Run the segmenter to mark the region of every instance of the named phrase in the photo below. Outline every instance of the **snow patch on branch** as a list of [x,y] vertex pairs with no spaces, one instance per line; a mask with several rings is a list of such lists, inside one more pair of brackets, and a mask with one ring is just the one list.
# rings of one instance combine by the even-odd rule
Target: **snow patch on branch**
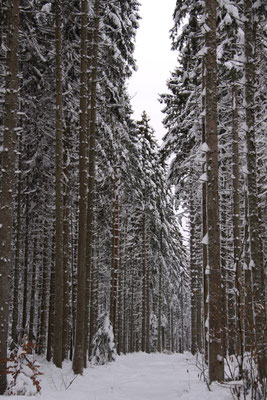
[[202,152],[206,152],[210,151],[210,149],[206,142],[204,142],[204,144],[203,142],[200,148],[200,149]]
[[203,238],[201,242],[201,244],[203,244],[207,245],[208,243],[208,233],[206,233],[206,234]]
[[51,13],[51,3],[48,3],[44,5],[43,6],[41,10],[43,12],[47,13]]
[[199,181],[202,182],[207,182],[208,180],[208,178],[207,173],[204,173],[199,177]]

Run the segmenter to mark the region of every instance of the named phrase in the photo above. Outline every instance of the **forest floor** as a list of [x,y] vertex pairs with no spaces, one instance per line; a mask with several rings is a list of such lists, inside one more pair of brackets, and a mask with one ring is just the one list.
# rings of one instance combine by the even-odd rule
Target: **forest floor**
[[[190,354],[156,354],[135,353],[116,357],[116,361],[103,366],[90,366],[85,370],[83,375],[74,376],[72,371],[70,362],[64,362],[62,370],[42,359],[38,359],[43,373],[41,377],[41,393],[35,397],[46,400],[169,400],[232,400],[230,390],[213,382],[210,392],[201,378],[201,371],[196,366],[196,359]],[[29,396],[16,396],[16,399],[34,399]],[[10,396],[0,396],[4,400],[10,399]]]

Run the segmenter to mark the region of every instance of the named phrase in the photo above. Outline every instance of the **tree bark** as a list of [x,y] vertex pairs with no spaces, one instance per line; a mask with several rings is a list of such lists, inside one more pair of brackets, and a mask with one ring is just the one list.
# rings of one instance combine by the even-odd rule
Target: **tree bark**
[[118,180],[116,166],[115,167],[115,183],[114,194],[115,198],[114,198],[113,235],[113,254],[112,261],[111,282],[110,305],[110,320],[113,327],[114,336],[116,341],[117,335],[117,328],[116,324],[117,320],[117,310],[118,288],[118,281],[119,259],[119,245],[120,247],[119,238],[119,205]]
[[41,303],[41,323],[40,336],[39,340],[40,342],[40,346],[39,350],[41,355],[45,354],[46,347],[47,341],[47,329],[48,311],[47,307],[48,307],[47,301],[48,297],[48,261],[47,257],[48,241],[48,231],[47,226],[48,224],[46,218],[43,222],[43,245],[42,260],[43,266],[42,270]]
[[217,78],[216,47],[216,0],[206,0],[206,20],[207,30],[205,36],[205,43],[207,48],[206,63],[206,122],[205,126],[206,142],[209,149],[206,153],[207,159],[207,202],[208,254],[208,263],[209,275],[209,331],[208,348],[209,376],[210,382],[215,381],[223,381],[224,377],[224,364],[222,344],[222,327],[221,318],[222,304],[221,281],[220,250],[219,202],[218,189],[218,150],[217,127]]
[[64,131],[64,169],[65,180],[63,198],[64,207],[63,212],[63,281],[64,279],[63,288],[64,293],[63,308],[63,325],[62,348],[62,360],[68,359],[69,346],[71,318],[70,299],[71,266],[71,216],[71,187],[70,178],[72,165],[69,161],[70,153],[70,142],[69,144],[70,136],[70,125],[67,123],[66,129]]
[[[22,327],[23,333],[25,333],[27,321],[27,316],[28,286],[28,273],[29,265],[28,267],[29,261],[29,238],[30,214],[29,216],[30,210],[30,196],[28,192],[26,195],[25,216],[25,231],[24,252],[24,265],[23,286],[23,300],[22,321]],[[27,188],[28,186],[28,176],[26,180],[27,182]]]
[[[86,261],[86,273],[87,277],[86,296],[85,325],[85,347],[87,350],[88,344],[88,323],[89,309],[90,311],[90,324],[89,347],[89,356],[90,358],[92,347],[92,342],[96,329],[96,323],[98,315],[95,302],[96,290],[96,282],[92,281],[96,278],[93,270],[96,266],[93,261],[93,257],[95,236],[95,217],[94,213],[95,199],[95,154],[96,132],[96,94],[98,62],[99,42],[99,0],[95,0],[94,9],[94,17],[93,32],[89,32],[89,47],[92,54],[88,54],[91,59],[88,68],[89,72],[88,93],[90,101],[88,110],[89,146],[88,159],[89,157],[88,176],[88,191],[87,214],[87,238]],[[85,367],[86,365],[86,357],[85,359]],[[89,289],[91,285],[91,292]]]
[[[7,69],[5,101],[5,106],[3,147],[1,155],[1,168],[2,178],[0,190],[0,219],[1,223],[0,234],[0,288],[0,319],[1,323],[0,330],[0,359],[7,359],[7,353],[8,320],[9,312],[9,293],[10,283],[9,279],[11,270],[11,249],[13,218],[13,194],[15,163],[15,149],[17,121],[18,103],[18,61],[19,39],[19,0],[14,0],[9,2],[9,22],[8,26],[9,30]],[[2,374],[6,369],[6,362],[0,363],[0,394],[3,394],[6,388],[6,373]]]
[[147,303],[146,298],[147,293],[146,289],[147,281],[147,268],[146,247],[146,218],[145,214],[143,218],[142,237],[142,335],[141,337],[142,341],[141,346],[142,352],[146,352],[146,335],[147,331],[146,326]]
[[35,307],[35,303],[36,283],[36,268],[37,256],[36,258],[37,252],[37,238],[35,235],[34,239],[33,248],[33,255],[31,283],[31,293],[30,308],[29,329],[29,342],[33,342],[34,338],[34,327]]
[[47,361],[51,361],[53,353],[53,339],[54,335],[55,319],[55,229],[53,229],[52,248],[52,254],[50,272],[50,283],[49,304],[48,322],[47,343],[47,352],[46,357]]
[[145,255],[146,273],[146,288],[145,286],[146,294],[146,353],[150,353],[150,303],[150,272],[149,267],[148,256],[147,245],[148,247],[147,240],[147,227],[145,227],[145,249],[144,257]]
[[[196,249],[196,225],[195,227],[196,211],[193,203],[193,198],[194,194],[191,192],[189,201],[190,203],[190,271],[191,293],[191,351],[193,355],[196,354],[199,349],[197,347],[197,334],[198,330],[197,323],[197,296],[198,276],[197,272]],[[191,188],[193,189],[192,185],[191,181]]]
[[15,252],[14,269],[13,290],[12,313],[12,330],[11,335],[14,342],[17,343],[18,327],[18,306],[19,308],[18,300],[19,288],[20,262],[21,240],[21,203],[22,181],[21,177],[22,165],[22,136],[20,133],[19,137],[18,160],[18,166],[19,174],[17,188],[17,209],[16,232],[16,243]]
[[248,207],[249,236],[250,252],[250,258],[249,267],[252,271],[253,281],[253,288],[255,328],[258,368],[259,378],[261,382],[267,377],[266,336],[266,310],[264,278],[264,261],[259,214],[259,205],[257,181],[257,164],[256,143],[255,120],[255,67],[256,25],[253,19],[252,0],[245,0],[244,4],[246,17],[244,26],[245,30],[245,74],[246,80],[245,89],[246,111],[246,134],[247,156],[247,161]]
[[63,260],[63,204],[62,181],[63,157],[63,147],[62,143],[63,131],[63,109],[62,86],[62,38],[61,27],[62,23],[61,4],[61,0],[56,0],[56,157],[55,161],[56,165],[56,212],[55,235],[55,315],[54,338],[54,344],[53,361],[56,366],[60,368],[62,367],[62,351],[63,347],[62,343],[63,335],[63,287],[64,283]]
[[[208,275],[206,270],[208,263],[207,244],[203,243],[202,246],[202,268],[203,290],[203,312],[202,310],[203,318],[202,324],[203,328],[203,349],[204,353],[205,361],[208,362],[208,344],[207,340],[208,334],[208,324],[205,322],[208,321]],[[204,181],[202,184],[202,237],[204,238],[207,234],[207,183]],[[202,64],[202,93],[205,93],[206,89],[206,66],[205,55]],[[202,143],[204,144],[206,141],[206,134],[205,132],[206,128],[206,124],[205,115],[202,118]],[[205,113],[206,103],[206,95],[202,94],[202,112]],[[203,162],[202,169],[202,173],[207,173],[207,168],[206,163]]]
[[[159,275],[158,294],[158,330],[157,335],[158,333],[157,342],[157,351],[160,352],[162,351],[162,344],[161,329],[161,325],[162,307],[162,262],[160,262],[159,269]],[[161,233],[161,251],[162,249],[162,231]]]
[[236,304],[237,326],[237,353],[242,356],[244,352],[243,344],[244,346],[244,286],[243,273],[241,261],[242,251],[241,235],[240,196],[240,190],[239,183],[240,179],[239,166],[239,143],[238,120],[238,91],[235,74],[233,75],[233,87],[232,92],[233,104],[232,119],[233,123],[232,134],[232,168],[233,200],[233,233],[235,274],[236,280]]
[[87,130],[88,126],[87,121],[87,108],[88,104],[87,93],[87,34],[88,12],[88,4],[87,0],[82,0],[82,12],[81,17],[82,21],[81,34],[81,66],[80,70],[81,74],[80,79],[80,129],[79,152],[79,221],[78,244],[78,271],[77,294],[76,328],[76,330],[73,363],[73,370],[75,374],[80,374],[83,372],[85,355],[84,352],[85,313],[86,281],[86,237],[87,215],[87,190],[88,186],[87,169]]

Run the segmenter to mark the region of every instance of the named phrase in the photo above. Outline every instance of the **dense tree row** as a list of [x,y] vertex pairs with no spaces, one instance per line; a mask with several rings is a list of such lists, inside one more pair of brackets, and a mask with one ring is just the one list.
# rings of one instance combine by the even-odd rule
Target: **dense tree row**
[[[256,399],[262,398],[266,389],[266,259],[267,255],[266,146],[266,6],[261,0],[215,1],[177,0],[174,15],[175,24],[171,35],[174,50],[179,51],[179,65],[168,80],[169,93],[162,96],[167,131],[162,151],[158,149],[147,114],[143,113],[140,121],[133,121],[126,83],[136,66],[133,56],[135,35],[139,17],[137,0],[78,0],[62,1],[0,0],[0,154],[1,172],[0,195],[0,394],[6,387],[6,360],[9,350],[27,334],[31,343],[36,342],[36,350],[60,367],[64,359],[72,359],[74,373],[81,373],[88,359],[101,363],[106,359],[114,360],[114,354],[138,351],[185,350],[191,331],[191,353],[201,352],[208,366],[209,381],[224,380],[224,359],[233,355],[237,357],[239,372],[231,379],[247,379],[245,365],[249,354],[251,365],[256,365],[257,373],[251,381]],[[189,221],[189,278],[187,270],[187,259],[174,210],[175,205],[184,209]],[[165,161],[173,155],[169,173],[167,182]],[[171,185],[175,186],[175,204],[172,196]],[[192,299],[188,299],[190,277]],[[190,302],[191,327],[188,326]]]
[[165,108],[165,125],[168,131],[164,139],[164,158],[174,155],[169,174],[171,183],[176,186],[177,202],[183,206],[188,215],[190,235],[191,307],[191,349],[193,353],[199,351],[205,354],[208,362],[210,381],[224,379],[223,358],[228,355],[239,356],[239,378],[244,378],[245,352],[249,352],[257,365],[259,385],[254,396],[264,396],[262,389],[267,376],[266,343],[266,221],[266,59],[266,6],[265,2],[248,0],[235,2],[210,0],[202,1],[176,1],[176,8],[174,13],[175,25],[172,31],[173,48],[180,51],[179,64],[167,83],[171,93],[162,95],[161,100]]
[[136,66],[133,56],[135,33],[138,26],[138,4],[136,0],[86,1],[2,0],[0,6],[1,19],[0,48],[0,116],[1,120],[0,143],[1,180],[0,233],[0,359],[0,393],[4,392],[6,383],[5,364],[8,336],[17,344],[25,333],[31,342],[36,342],[36,350],[60,367],[64,359],[72,358],[74,373],[81,373],[91,355],[95,358],[98,336],[108,331],[110,321],[113,331],[117,352],[176,350],[182,351],[188,344],[187,326],[188,292],[187,260],[173,208],[172,195],[166,183],[166,168],[162,162],[146,113],[138,123],[132,119],[126,82]]

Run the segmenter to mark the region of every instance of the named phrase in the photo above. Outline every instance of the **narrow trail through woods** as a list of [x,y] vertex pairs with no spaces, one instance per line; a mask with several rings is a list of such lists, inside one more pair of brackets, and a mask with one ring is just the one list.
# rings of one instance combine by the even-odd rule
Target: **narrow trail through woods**
[[[115,362],[102,366],[89,366],[84,372],[83,376],[77,376],[71,385],[68,387],[73,378],[73,374],[70,362],[64,363],[62,371],[52,364],[46,362],[42,363],[41,368],[44,373],[42,377],[42,394],[38,398],[49,400],[159,400],[231,400],[232,397],[228,389],[220,387],[215,382],[210,393],[204,382],[199,377],[200,371],[195,365],[195,360],[190,353],[169,355],[156,353],[156,354],[135,353],[124,356],[119,356]],[[32,400],[32,397],[22,396],[16,396],[16,400],[20,398]]]

